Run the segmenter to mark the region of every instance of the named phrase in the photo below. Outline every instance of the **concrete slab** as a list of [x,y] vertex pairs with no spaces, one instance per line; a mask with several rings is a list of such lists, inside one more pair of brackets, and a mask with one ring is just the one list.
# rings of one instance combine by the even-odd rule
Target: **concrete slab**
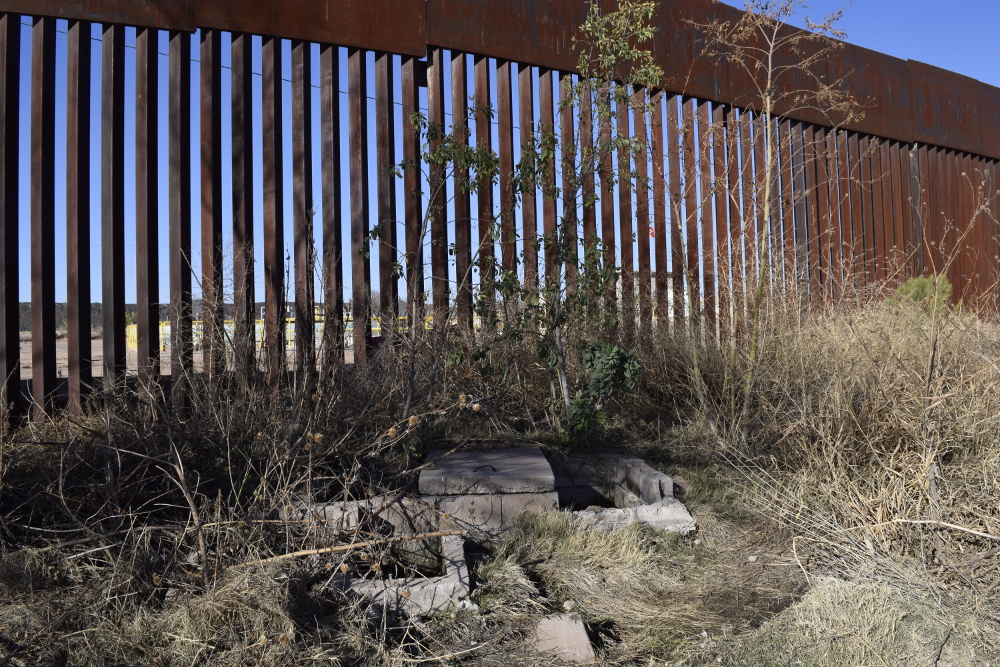
[[[423,495],[459,495],[503,493],[547,493],[555,490],[555,481],[552,469],[539,447],[514,447],[510,448],[482,451],[467,451],[454,453],[420,472],[419,489]],[[440,450],[428,453],[428,460],[433,460],[447,452]]]
[[432,577],[395,578],[382,580],[351,579],[348,585],[350,590],[369,599],[388,611],[410,615],[425,615],[449,610],[455,608],[476,608],[468,599],[470,588],[470,578],[464,550],[464,539],[460,536],[441,537],[445,571],[444,577]]
[[539,621],[534,638],[533,647],[536,652],[553,656],[569,662],[582,663],[591,663],[596,661],[596,656],[581,616],[577,614],[563,614],[544,618]]

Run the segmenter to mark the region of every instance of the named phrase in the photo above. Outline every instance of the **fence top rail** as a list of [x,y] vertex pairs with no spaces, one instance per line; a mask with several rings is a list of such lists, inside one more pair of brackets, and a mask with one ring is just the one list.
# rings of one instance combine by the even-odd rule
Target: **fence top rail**
[[0,0],[0,11],[42,16],[191,32],[199,27],[317,42],[417,56],[426,54],[426,0],[303,0],[288,2],[281,0]]
[[[311,0],[290,3],[277,0],[0,0],[0,11],[185,31],[202,27],[327,43],[419,57],[426,55],[428,47],[439,47],[564,71],[574,72],[578,63],[573,41],[592,0]],[[789,114],[796,120],[846,129],[899,141],[932,145],[1000,159],[1000,88],[920,62],[903,60],[844,42],[826,63],[825,82],[842,81],[865,113],[849,123],[807,108]],[[701,58],[703,35],[699,27],[714,21],[735,23],[744,12],[716,0],[660,0],[654,19],[653,57],[665,72],[664,87],[672,92],[741,107],[758,107],[756,86],[739,67],[720,58]],[[615,9],[618,0],[599,0],[602,10]],[[815,81],[792,80],[789,87],[814,86]]]

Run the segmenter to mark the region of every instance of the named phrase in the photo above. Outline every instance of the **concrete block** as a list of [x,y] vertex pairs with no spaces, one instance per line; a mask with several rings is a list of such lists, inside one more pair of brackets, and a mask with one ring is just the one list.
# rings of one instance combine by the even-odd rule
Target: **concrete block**
[[537,513],[555,511],[559,508],[559,496],[555,491],[550,493],[528,494],[506,494],[501,497],[503,526],[507,528],[513,526],[519,516],[525,513]]
[[[422,494],[433,495],[459,495],[505,493],[547,493],[555,490],[554,474],[551,467],[539,447],[516,447],[494,450],[456,452],[421,472],[419,479],[419,489]],[[447,452],[439,450],[428,453],[428,459],[433,460]]]
[[581,616],[577,614],[563,614],[542,618],[537,626],[533,643],[533,647],[536,652],[553,656],[565,661],[579,663],[588,663],[596,661],[596,656],[591,643]]
[[547,457],[554,474],[556,488],[567,487],[589,486],[598,487],[606,483],[610,470],[603,470],[602,460],[576,456],[568,457],[557,453]]
[[554,492],[544,493],[512,494],[494,494],[424,497],[425,501],[433,503],[439,514],[439,528],[445,530],[455,529],[468,530],[485,533],[496,533],[511,528],[519,515],[525,512],[553,511],[558,508],[558,494]]
[[447,536],[442,538],[442,551],[444,555],[445,575],[440,577],[418,577],[377,580],[352,579],[346,584],[350,590],[367,598],[387,611],[411,615],[425,615],[449,610],[455,608],[475,608],[474,604],[469,601],[470,585],[469,573],[464,550],[464,539],[460,536]]
[[424,496],[425,500],[432,502],[439,513],[439,527],[444,530],[479,530],[485,532],[497,532],[503,529],[503,516],[501,496],[497,494],[485,494],[481,495],[443,496],[434,497]]
[[432,506],[417,499],[383,495],[361,500],[341,501],[311,505],[304,502],[297,502],[283,511],[282,517],[291,520],[310,520],[323,524],[326,530],[340,532],[355,530],[365,523],[391,527],[395,532],[415,534],[434,530],[438,523],[437,513]]

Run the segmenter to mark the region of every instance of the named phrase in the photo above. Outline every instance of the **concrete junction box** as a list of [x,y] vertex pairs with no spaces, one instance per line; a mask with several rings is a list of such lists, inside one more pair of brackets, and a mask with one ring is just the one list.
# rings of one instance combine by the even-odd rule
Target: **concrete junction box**
[[[547,457],[539,447],[523,446],[492,450],[455,452],[431,451],[427,459],[433,463],[421,471],[418,484],[420,495],[413,497],[385,496],[317,504],[301,501],[285,509],[286,519],[315,521],[333,537],[345,531],[366,530],[403,536],[454,531],[485,541],[514,526],[521,513],[571,509],[579,520],[606,530],[639,521],[657,530],[687,533],[697,528],[694,520],[681,503],[673,497],[673,480],[636,458],[615,455],[565,456],[557,453]],[[369,598],[385,609],[413,615],[472,605],[468,598],[471,588],[462,535],[440,536],[440,574],[436,576],[409,575],[403,578],[367,579],[348,573],[339,583],[352,591]]]

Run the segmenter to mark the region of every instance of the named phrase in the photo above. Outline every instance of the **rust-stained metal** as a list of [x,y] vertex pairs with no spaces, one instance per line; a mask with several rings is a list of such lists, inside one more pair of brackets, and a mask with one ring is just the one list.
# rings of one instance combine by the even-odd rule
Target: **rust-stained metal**
[[848,189],[850,201],[851,235],[851,240],[848,257],[849,257],[853,280],[859,285],[864,285],[868,283],[868,278],[866,264],[865,243],[862,206],[862,188],[860,168],[860,158],[859,137],[857,132],[849,131],[847,135],[847,150],[844,155],[848,174]]
[[859,148],[857,154],[859,169],[858,173],[861,205],[862,231],[864,246],[864,254],[867,279],[867,284],[874,284],[877,279],[877,267],[875,253],[874,193],[871,182],[871,137],[866,134],[859,136]]
[[265,296],[264,331],[264,353],[268,384],[275,387],[284,374],[286,365],[284,259],[284,198],[282,122],[283,111],[282,98],[282,47],[280,38],[263,38],[262,43],[262,104],[263,168],[264,284]]
[[496,85],[499,169],[500,215],[500,244],[503,271],[515,271],[517,263],[516,248],[515,208],[516,204],[513,182],[514,174],[513,139],[512,70],[514,66],[509,60],[496,60]]
[[168,142],[169,164],[168,185],[169,215],[169,262],[171,385],[171,401],[175,410],[183,412],[190,404],[190,375],[193,371],[192,307],[191,300],[192,271],[191,260],[191,124],[190,120],[191,98],[191,39],[189,33],[173,31],[169,37],[169,133]]
[[668,320],[669,304],[668,289],[667,216],[666,161],[663,127],[665,108],[665,92],[657,90],[653,94],[652,102],[653,110],[651,130],[653,219],[653,249],[655,254],[654,307],[656,311],[656,326],[664,331]]
[[596,258],[594,254],[597,247],[597,220],[594,161],[594,131],[593,124],[594,116],[593,93],[591,88],[588,86],[583,89],[580,99],[580,118],[579,122],[580,148],[580,158],[584,163],[583,179],[581,184],[583,209],[582,214],[582,225],[584,256],[584,265],[587,271],[596,267]]
[[885,211],[882,184],[884,174],[881,161],[881,147],[878,138],[872,138],[869,151],[871,167],[870,185],[872,196],[872,216],[875,269],[875,279],[881,282],[886,279],[886,269],[887,247],[885,241]]
[[882,139],[879,146],[879,168],[877,172],[882,198],[882,212],[879,226],[884,236],[882,257],[884,270],[883,278],[890,279],[895,273],[895,255],[897,251],[895,236],[891,157],[890,142]]
[[816,126],[806,123],[803,127],[803,142],[805,185],[804,191],[806,200],[806,229],[808,249],[808,257],[809,293],[814,302],[821,297],[821,232],[819,216],[817,169],[819,156],[817,151],[816,136]]
[[55,327],[55,267],[52,259],[55,252],[55,166],[56,46],[55,18],[36,18],[32,26],[31,109],[31,257],[32,387],[33,410],[35,418],[41,418],[51,412],[56,380]]
[[647,107],[646,89],[638,88],[633,92],[632,103],[634,133],[639,142],[635,157],[636,184],[635,188],[636,206],[636,219],[635,232],[638,257],[638,294],[639,332],[645,341],[650,338],[652,322],[651,279],[649,194],[649,178],[647,140]]
[[979,234],[980,226],[976,224],[975,208],[978,195],[972,155],[963,151],[960,155],[958,163],[959,179],[957,188],[959,199],[959,215],[957,224],[961,249],[962,274],[965,299],[971,303],[978,293],[978,285],[976,263],[976,257],[983,247],[981,238]]
[[256,371],[256,325],[254,273],[254,189],[252,69],[252,35],[234,32],[231,39],[232,149],[232,200],[233,222],[232,232],[233,258],[234,326],[233,338],[235,367],[238,373],[247,376]]
[[617,158],[619,218],[618,240],[620,265],[619,297],[621,330],[624,340],[629,341],[634,336],[636,320],[635,273],[633,245],[634,241],[632,206],[632,178],[631,151],[625,141],[631,139],[629,97],[619,92],[615,104],[615,109],[617,128],[617,137],[620,141]]
[[960,221],[958,217],[959,197],[958,152],[949,149],[944,151],[944,174],[942,198],[943,208],[943,227],[941,235],[944,241],[943,248],[944,252],[942,258],[947,268],[947,274],[949,281],[953,287],[953,299],[959,299],[962,293],[960,257],[958,245]]
[[[156,29],[145,28],[136,30],[136,68],[135,153],[136,183],[136,242],[137,360],[139,385],[148,397],[152,397],[150,383],[158,380],[160,344],[159,313],[159,137],[158,126],[159,94],[158,86],[159,62],[158,33]],[[89,314],[89,291],[88,287],[87,309]],[[67,110],[73,106],[68,103]]]
[[730,254],[729,271],[730,312],[734,319],[741,306],[743,259],[742,240],[743,218],[740,203],[740,179],[741,165],[739,154],[741,145],[740,132],[742,125],[737,108],[731,105],[726,107],[725,118],[726,144],[726,187],[729,250]]
[[979,156],[968,154],[966,161],[966,167],[969,178],[971,190],[968,204],[971,209],[970,220],[969,224],[973,225],[971,244],[967,241],[965,245],[972,256],[972,279],[971,290],[977,300],[983,293],[982,277],[985,273],[984,256],[987,250],[988,241],[984,233],[985,229],[985,221],[980,206],[984,196],[984,190],[982,161]]
[[717,326],[716,307],[715,245],[713,232],[715,225],[713,216],[711,137],[710,114],[709,103],[701,99],[697,106],[698,135],[697,140],[699,184],[699,217],[701,256],[700,261],[703,284],[703,305],[706,328],[711,332]]
[[[424,54],[428,45],[512,60],[565,71],[575,71],[580,59],[573,42],[591,4],[586,0],[329,0],[307,3],[281,3],[276,0],[172,0],[125,2],[118,0],[4,0],[3,11],[188,31],[201,27],[331,43],[416,56]],[[829,55],[819,81],[802,76],[788,78],[784,92],[801,90],[808,94],[817,92],[820,85],[842,80],[856,99],[872,103],[864,114],[851,118],[844,128],[910,143],[927,143],[1000,157],[1000,136],[982,133],[979,128],[1000,126],[1000,89],[917,61],[906,61],[850,44],[840,44]],[[703,26],[713,21],[737,22],[744,12],[713,0],[660,3],[652,20],[656,33],[648,45],[664,73],[668,89],[690,96],[742,105],[757,105],[757,88],[740,68],[720,66],[717,58],[703,57]],[[845,119],[825,116],[809,104],[790,111],[794,119],[831,126]],[[777,54],[779,64],[803,55],[789,51]],[[601,0],[604,11],[615,8],[612,0]],[[816,49],[820,46],[807,43],[796,48]],[[790,35],[795,29],[785,28],[782,35]]]
[[702,310],[701,269],[699,258],[700,235],[699,204],[697,188],[697,138],[695,120],[697,102],[695,98],[687,97],[682,100],[682,143],[684,208],[685,241],[686,247],[683,271],[687,288],[686,298],[689,309],[689,317],[697,323],[700,319]]
[[[323,368],[327,378],[344,362],[343,294],[344,290],[343,262],[341,161],[340,104],[340,61],[339,48],[323,43],[320,47],[320,90],[321,169],[323,256],[322,260],[324,311]],[[412,73],[412,58],[405,58],[404,63],[404,105],[406,97],[406,62],[410,61]],[[404,131],[404,154],[407,147],[407,133]],[[404,106],[404,123],[408,122]]]
[[[614,176],[611,146],[612,131],[610,114],[606,114],[600,121],[599,132],[600,151],[598,172],[600,183],[601,230],[600,236],[603,247],[603,267],[608,270],[615,266],[615,226],[614,195]],[[617,312],[617,302],[614,285],[609,281],[607,292],[604,296],[604,308],[611,313]],[[609,104],[610,96],[610,85],[605,84],[599,92],[601,104]],[[542,111],[544,119],[545,106],[541,106]]]
[[[931,199],[928,185],[930,165],[930,148],[925,144],[918,144],[911,152],[911,199],[914,228],[914,237],[915,247],[919,249],[915,257],[917,264],[914,275],[919,276],[924,275],[932,265],[931,256],[931,245],[928,237],[929,223],[931,211]],[[991,253],[988,257],[992,258],[995,254]]]
[[367,52],[357,49],[348,49],[349,127],[351,226],[352,287],[353,347],[355,365],[361,365],[367,363],[369,342],[371,337],[370,286],[371,276],[368,250],[369,228],[368,136],[367,89]]
[[295,355],[297,383],[300,388],[310,387],[316,371],[315,346],[315,309],[314,270],[315,244],[313,223],[314,219],[312,140],[312,44],[297,40],[291,44],[292,70],[291,120],[292,126],[293,228],[295,295]]
[[748,267],[755,272],[754,278],[747,284],[755,290],[758,285],[759,273],[762,262],[766,265],[766,261],[765,226],[767,221],[763,219],[765,209],[764,192],[765,187],[764,152],[764,119],[762,113],[754,112],[751,122],[752,135],[751,140],[751,146],[753,162],[751,189],[751,204],[753,212],[753,224],[749,226],[754,249],[753,254],[753,260],[748,262]]
[[779,161],[778,168],[780,175],[781,241],[779,249],[782,257],[782,276],[786,295],[794,286],[795,246],[794,237],[794,209],[792,157],[791,124],[789,120],[783,120],[778,124],[779,142],[777,149],[779,153]]
[[[445,167],[439,160],[430,165],[428,182],[430,203],[431,272],[433,309],[435,325],[445,327],[449,311],[449,293],[447,201],[446,190],[448,185]],[[439,130],[429,136],[429,149],[432,154],[441,146],[443,133],[447,131],[445,127],[444,82],[444,52],[439,48],[429,54],[427,105],[428,110],[427,117],[429,124]]]
[[[546,283],[550,284],[557,279],[557,265],[555,261],[555,248],[557,224],[556,215],[555,169],[556,164],[553,156],[546,164],[542,165],[543,175],[541,186],[543,197],[542,211],[543,215],[544,255],[545,275]],[[539,128],[543,142],[550,141],[555,131],[553,88],[553,71],[546,69],[539,72]],[[611,247],[613,254],[614,238],[612,233]]]
[[573,90],[572,73],[561,72],[558,79],[559,91],[560,125],[560,151],[562,166],[562,198],[563,202],[562,229],[562,241],[565,245],[566,258],[565,275],[567,293],[571,295],[576,293],[578,282],[579,241],[577,209],[579,198],[579,185],[576,181],[576,168],[579,158],[575,137],[574,125],[576,121],[573,100]]
[[729,266],[727,201],[725,185],[726,179],[726,164],[725,119],[726,109],[725,105],[713,102],[711,113],[711,133],[712,153],[710,166],[711,172],[711,195],[714,202],[713,232],[714,236],[714,267],[713,274],[718,295],[717,300],[719,333],[723,332],[728,313],[728,299],[725,293]]
[[402,140],[403,160],[412,166],[404,171],[404,222],[406,259],[407,303],[412,327],[415,321],[422,321],[424,298],[423,228],[421,186],[422,179],[418,167],[420,142],[419,131],[410,121],[419,106],[419,90],[416,71],[419,61],[412,57],[403,57],[401,71],[402,113],[403,121]]
[[380,52],[375,55],[376,117],[376,133],[377,189],[379,240],[380,312],[382,316],[382,337],[392,336],[395,332],[398,312],[398,283],[394,268],[397,261],[397,249],[395,179],[392,173],[393,167],[397,162],[395,155],[395,124],[393,106],[394,71],[391,53]]
[[756,220],[756,214],[754,208],[754,194],[752,139],[751,130],[751,111],[740,108],[738,121],[739,139],[738,154],[736,159],[741,207],[740,226],[738,233],[738,244],[741,248],[738,261],[733,264],[737,273],[736,281],[739,298],[744,301],[742,308],[746,309],[750,283],[749,275],[755,260],[754,232]]
[[[910,143],[923,142],[1000,157],[1000,134],[983,135],[979,128],[1000,126],[1000,89],[917,61],[906,61],[850,44],[838,44],[829,57],[818,81],[805,76],[787,77],[781,92],[817,93],[820,85],[842,80],[855,99],[874,104],[845,124],[843,118],[829,118],[809,104],[788,111],[793,119],[824,125],[839,123],[845,128]],[[575,72],[579,58],[572,41],[591,4],[586,0],[430,0],[427,4],[427,40],[432,45],[526,62],[545,67]],[[652,22],[656,32],[650,46],[656,63],[663,69],[667,89],[683,95],[759,108],[758,88],[739,67],[720,66],[718,58],[703,57],[702,26],[714,21],[737,23],[744,12],[713,0],[687,0],[683,2],[659,3]],[[800,50],[821,48],[807,42],[777,55],[780,65],[803,57]],[[601,2],[603,10],[614,9],[612,1]],[[785,28],[782,36],[790,35],[795,29]]]
[[845,286],[853,282],[852,269],[852,260],[848,249],[852,246],[851,226],[850,185],[848,161],[847,132],[839,129],[835,138],[835,148],[833,162],[836,168],[835,181],[835,189],[837,194],[835,200],[836,210],[835,214],[838,232],[835,255],[837,282],[834,287],[837,295],[843,294]]
[[[521,196],[522,232],[524,255],[524,283],[527,290],[538,291],[538,236],[537,213],[537,183],[523,183]],[[533,66],[521,64],[518,70],[518,119],[522,157],[534,145],[535,135],[535,128],[533,106],[534,99],[533,88]]]
[[21,391],[19,322],[19,230],[18,145],[20,133],[19,122],[20,24],[21,16],[11,13],[0,15],[0,374],[0,399],[4,405],[13,406],[15,415],[20,412],[22,402]]
[[426,51],[427,12],[425,0],[314,0],[307,2],[284,2],[280,0],[186,0],[196,6],[197,26],[275,36],[289,39],[336,44],[342,46],[421,57]]
[[669,198],[671,253],[671,262],[670,267],[671,281],[673,325],[678,332],[684,317],[684,251],[681,189],[682,181],[680,166],[680,123],[678,105],[680,97],[670,93],[666,98],[667,116],[667,149],[669,170],[668,193]]
[[549,69],[575,71],[579,59],[571,41],[576,35],[576,29],[585,19],[589,3],[585,0],[427,0],[427,39],[429,45],[488,55],[497,58],[529,63]]
[[898,254],[896,258],[897,269],[903,270],[907,263],[907,259],[913,250],[909,236],[909,225],[905,218],[908,207],[906,203],[908,196],[908,168],[909,164],[904,148],[900,142],[895,141],[890,145],[891,155],[891,162],[893,201],[894,238]]
[[928,154],[928,167],[924,184],[928,194],[928,211],[925,224],[925,250],[927,257],[927,268],[930,274],[940,274],[944,273],[943,254],[943,233],[942,192],[944,176],[943,165],[943,150],[936,147],[930,147]]
[[[255,370],[253,263],[253,145],[251,39],[264,34],[262,92],[266,354],[270,380],[277,383],[285,368],[283,131],[291,127],[298,368],[314,369],[311,196],[311,41],[320,41],[323,172],[323,261],[328,359],[338,361],[343,353],[342,179],[351,183],[351,250],[356,361],[363,363],[370,352],[371,268],[366,254],[372,225],[381,224],[379,271],[384,333],[390,336],[396,319],[396,186],[387,169],[400,159],[419,163],[419,136],[410,126],[430,47],[429,117],[445,129],[444,58],[451,51],[452,126],[461,136],[468,98],[468,58],[475,62],[476,140],[498,150],[501,170],[499,203],[487,183],[478,192],[480,283],[485,301],[493,298],[494,242],[500,242],[501,266],[512,271],[523,248],[528,288],[538,286],[536,194],[522,196],[519,228],[514,194],[514,67],[518,67],[518,121],[522,147],[533,141],[535,128],[556,132],[554,78],[559,82],[559,141],[565,159],[576,142],[591,145],[594,130],[610,141],[611,127],[590,128],[589,108],[574,109],[571,88],[578,60],[571,41],[590,4],[587,0],[329,0],[288,8],[272,0],[38,1],[6,0],[2,9],[38,15],[33,29],[31,187],[34,392],[38,409],[47,409],[54,391],[54,273],[48,260],[55,243],[53,203],[61,185],[54,173],[54,18],[67,18],[67,246],[70,409],[78,413],[89,378],[89,145],[91,76],[88,20],[103,22],[101,192],[106,383],[110,387],[124,374],[124,181],[124,25],[136,25],[136,266],[140,386],[156,376],[158,348],[157,28],[171,29],[169,88],[171,367],[179,406],[193,369],[191,320],[190,33],[201,27],[200,246],[206,369],[211,375],[223,369],[220,314],[222,276],[221,30],[233,32],[233,280],[236,305],[236,367]],[[854,97],[868,103],[865,115],[848,121],[800,109],[775,124],[777,190],[767,220],[763,220],[764,125],[750,79],[718,59],[700,58],[699,22],[740,19],[741,12],[709,0],[660,4],[651,49],[665,71],[664,91],[653,91],[653,115],[621,103],[614,114],[621,136],[651,137],[653,174],[612,184],[612,162],[623,175],[633,172],[632,151],[600,156],[602,226],[598,235],[596,209],[586,206],[577,221],[578,197],[594,193],[594,179],[575,182],[577,162],[562,160],[562,188],[557,192],[555,153],[544,178],[541,227],[550,244],[558,237],[557,198],[563,197],[567,287],[573,288],[580,221],[586,248],[600,235],[609,263],[620,247],[620,310],[612,293],[605,306],[621,313],[626,337],[639,313],[642,332],[670,309],[670,282],[674,289],[673,312],[713,315],[724,288],[745,296],[746,274],[762,267],[780,277],[779,254],[804,270],[798,286],[838,298],[847,282],[883,284],[909,273],[945,272],[969,304],[992,286],[999,249],[994,222],[977,209],[978,197],[996,200],[995,175],[986,177],[1000,151],[1000,90],[947,71],[846,45],[829,58],[819,80],[843,79]],[[0,368],[8,377],[7,401],[18,398],[17,262],[20,15],[0,13],[0,196],[2,263],[0,267]],[[423,303],[423,225],[429,223],[435,309],[443,323],[450,298],[448,209],[454,207],[458,315],[463,327],[472,326],[472,254],[470,193],[435,189],[426,221],[418,168],[404,173],[407,299],[418,311]],[[350,144],[340,145],[340,46],[349,46]],[[281,52],[283,38],[293,39],[291,118],[283,118]],[[378,212],[368,215],[368,129],[375,130]],[[395,54],[402,56],[403,127],[398,129],[393,106]],[[375,50],[375,127],[368,128],[368,49]],[[494,84],[499,142],[493,147],[488,112]],[[815,92],[815,82],[795,74],[785,86]],[[545,256],[547,280],[558,279],[554,246]],[[533,105],[536,66],[541,113],[535,124]],[[645,173],[649,158],[641,150],[634,167]],[[350,158],[350,174],[340,174],[343,149]],[[403,155],[396,156],[396,131],[402,131]],[[652,282],[663,302],[652,304]],[[647,92],[630,90],[637,105]],[[491,236],[497,217],[501,236]]]
[[201,213],[201,279],[202,301],[201,305],[203,369],[211,385],[225,367],[225,335],[223,317],[222,199],[223,195],[222,164],[221,33],[217,30],[203,29],[200,34],[200,139],[201,191],[200,195]]
[[[67,116],[66,161],[67,325],[68,396],[67,409],[74,417],[82,414],[84,395],[93,384],[91,330],[91,266],[90,257],[91,223],[90,209],[91,197],[90,165],[91,151],[90,128],[91,76],[91,23],[83,21],[70,21],[67,33],[67,81],[66,112]],[[141,71],[147,51],[141,30],[137,35],[137,71]],[[141,255],[143,247],[140,227],[142,210],[137,212],[137,256]],[[137,136],[136,157],[137,169],[144,164],[143,144]],[[137,297],[142,295],[142,287],[149,283],[148,276],[137,274]],[[137,204],[141,202],[141,179],[137,173]],[[136,121],[137,133],[144,119],[137,111]],[[137,101],[145,98],[141,86],[136,91]],[[142,302],[138,301],[140,318],[142,314]],[[140,363],[143,350],[140,337]],[[158,285],[156,275],[151,284]]]
[[833,233],[830,202],[830,175],[828,156],[827,130],[823,127],[815,127],[814,132],[814,147],[816,159],[816,224],[818,256],[817,266],[819,278],[819,284],[823,299],[827,300],[831,295],[831,287],[833,283],[833,278],[831,268],[831,257],[833,242]]
[[[495,253],[493,233],[493,217],[494,213],[492,184],[484,181],[480,183],[477,192],[478,209],[480,289],[481,297],[486,304],[492,304],[495,294],[494,286],[495,278]],[[493,146],[491,127],[491,90],[490,61],[488,57],[476,56],[474,60],[476,142],[481,149],[492,150]]]
[[795,288],[803,299],[808,293],[810,276],[809,267],[807,205],[806,195],[807,189],[807,180],[806,176],[807,158],[802,124],[798,122],[791,122],[790,127],[792,171],[793,209],[793,232],[795,248],[794,261],[794,280]]
[[124,137],[125,115],[124,107],[125,51],[124,26],[106,25],[103,32],[102,56],[101,185],[102,235],[102,299],[104,355],[104,388],[109,392],[124,375],[126,368],[125,303],[125,273],[119,268],[124,265],[125,251],[125,180],[124,165],[125,141]]
[[[455,228],[455,259],[457,288],[456,301],[456,313],[458,322],[465,330],[471,330],[473,322],[471,215],[471,194],[464,185],[469,180],[468,168],[460,167],[455,171],[456,185],[454,196]],[[453,53],[451,63],[452,87],[451,91],[453,132],[456,139],[466,145],[469,141],[468,110],[467,55],[463,53]]]
[[[77,19],[96,23],[144,26],[170,30],[193,32],[197,26],[196,11],[199,0],[3,0],[2,11],[6,11],[64,19]],[[202,4],[210,4],[210,0],[200,0]]]

